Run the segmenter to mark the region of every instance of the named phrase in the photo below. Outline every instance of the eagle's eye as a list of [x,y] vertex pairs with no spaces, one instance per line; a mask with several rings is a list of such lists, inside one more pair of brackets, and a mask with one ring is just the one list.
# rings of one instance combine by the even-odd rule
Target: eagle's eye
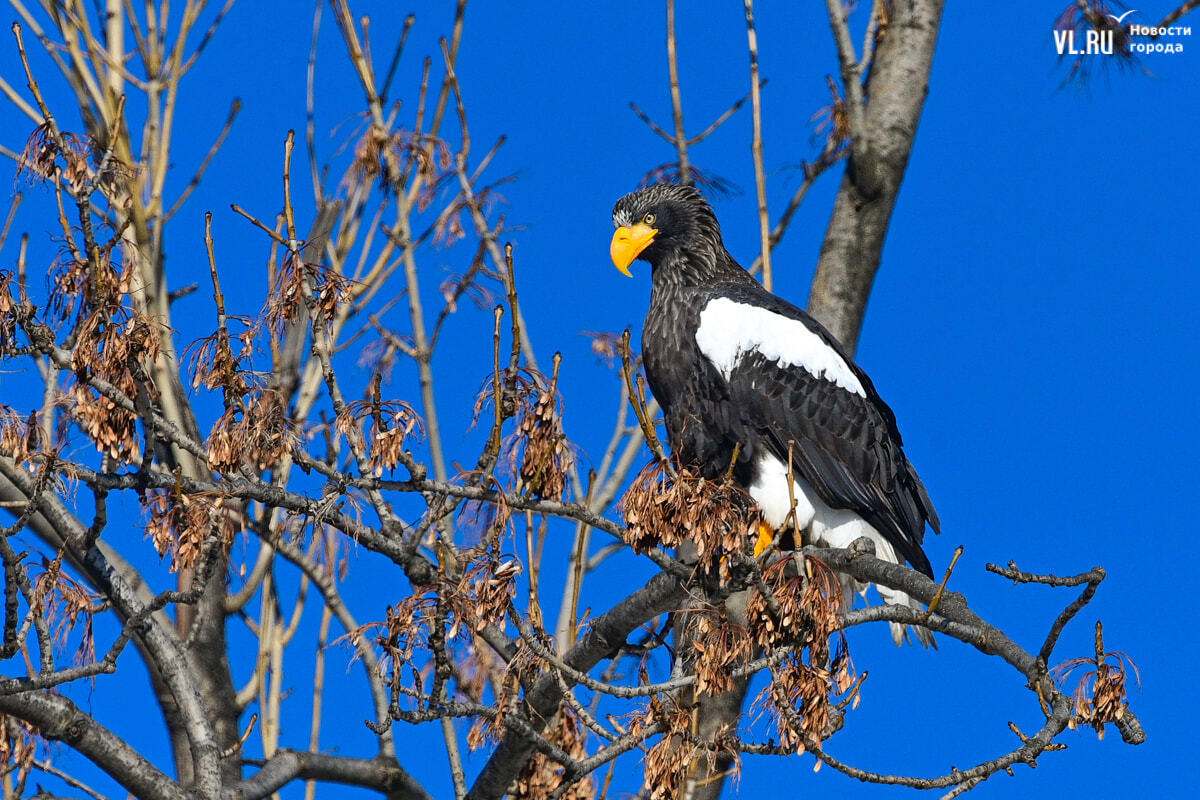
[[655,221],[656,217],[653,212],[647,212],[644,216],[642,221],[647,225],[653,225]]

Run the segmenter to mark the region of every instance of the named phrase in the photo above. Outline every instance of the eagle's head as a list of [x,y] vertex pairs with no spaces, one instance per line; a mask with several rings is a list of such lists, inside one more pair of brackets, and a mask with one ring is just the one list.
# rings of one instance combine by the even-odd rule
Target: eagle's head
[[626,275],[630,275],[629,267],[635,259],[647,260],[655,268],[670,262],[716,262],[726,255],[717,219],[704,197],[693,186],[673,184],[655,184],[626,195],[616,202],[613,212],[613,222],[617,229],[613,237],[610,250],[614,265]]

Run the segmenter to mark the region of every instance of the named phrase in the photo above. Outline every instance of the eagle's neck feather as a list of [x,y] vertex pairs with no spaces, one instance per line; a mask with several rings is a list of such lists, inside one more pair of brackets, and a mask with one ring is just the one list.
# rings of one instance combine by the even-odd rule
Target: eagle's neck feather
[[708,246],[686,250],[672,250],[652,264],[652,280],[655,285],[682,287],[704,286],[723,281],[753,280],[722,246]]

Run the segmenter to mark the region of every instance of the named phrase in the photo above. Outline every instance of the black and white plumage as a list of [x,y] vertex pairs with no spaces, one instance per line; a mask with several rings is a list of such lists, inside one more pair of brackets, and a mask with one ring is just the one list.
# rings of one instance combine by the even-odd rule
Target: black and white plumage
[[[625,196],[614,207],[613,262],[625,274],[635,258],[651,263],[653,293],[642,336],[644,366],[650,387],[663,409],[671,450],[682,463],[696,466],[709,479],[724,475],[737,451],[732,477],[756,500],[765,521],[776,530],[783,528],[795,496],[797,521],[808,542],[844,548],[861,535],[873,539],[879,558],[909,564],[932,578],[932,568],[921,547],[927,522],[937,533],[940,523],[924,486],[904,453],[894,414],[877,393],[871,381],[824,328],[802,310],[763,289],[726,251],[716,217],[703,197],[692,187],[659,183]],[[885,602],[920,607],[904,593],[877,586]],[[788,491],[789,452],[796,486]],[[893,623],[893,636],[899,644],[906,631]],[[919,629],[922,641],[932,641],[924,629]],[[852,581],[844,576],[843,585],[848,593]]]

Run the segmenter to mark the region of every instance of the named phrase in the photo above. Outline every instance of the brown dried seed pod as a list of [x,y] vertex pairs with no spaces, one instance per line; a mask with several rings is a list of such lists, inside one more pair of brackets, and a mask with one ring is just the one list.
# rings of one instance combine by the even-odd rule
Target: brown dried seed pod
[[752,654],[752,642],[746,628],[728,620],[721,609],[701,609],[688,615],[687,626],[687,635],[697,653],[693,669],[696,676],[696,694],[701,695],[719,695],[733,688],[732,670],[748,662]]
[[745,549],[749,544],[749,533],[757,527],[758,516],[748,496],[740,489],[728,483],[707,480],[688,468],[678,468],[673,479],[663,463],[653,463],[641,471],[617,506],[626,521],[626,540],[639,554],[657,546],[673,548],[688,540],[696,545],[701,569],[710,570],[723,554],[734,548]]
[[402,401],[381,400],[378,396],[379,379],[377,375],[371,397],[347,404],[339,414],[335,423],[338,431],[350,438],[353,447],[365,447],[368,452],[368,462],[377,477],[381,477],[385,470],[391,471],[399,464],[405,450],[405,443],[414,432],[421,438],[425,434],[422,419],[410,405]]
[[[547,797],[560,788],[567,779],[563,767],[538,750],[526,763],[515,783],[515,790],[511,796],[518,800],[540,800]],[[587,732],[568,704],[564,703],[545,735],[546,739],[577,760],[587,758]],[[596,794],[595,780],[589,776],[571,785],[561,796],[567,800],[591,800]]]

